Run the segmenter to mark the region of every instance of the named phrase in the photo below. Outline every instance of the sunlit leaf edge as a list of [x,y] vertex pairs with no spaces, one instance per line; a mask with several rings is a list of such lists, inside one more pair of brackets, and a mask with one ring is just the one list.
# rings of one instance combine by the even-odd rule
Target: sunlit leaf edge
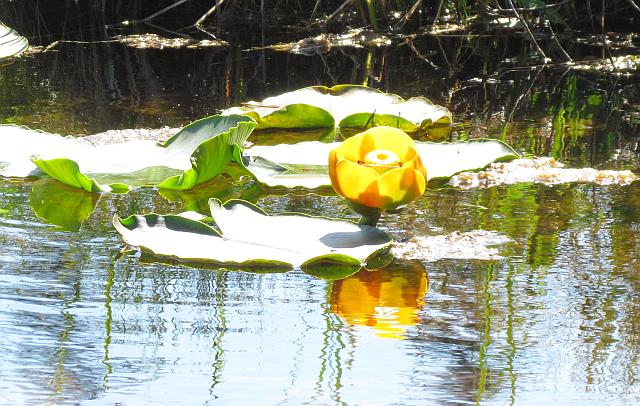
[[[452,113],[444,107],[436,104],[424,96],[417,96],[406,99],[398,95],[385,92],[379,89],[357,84],[342,84],[331,87],[319,85],[302,88],[291,91],[292,93],[311,89],[325,95],[340,96],[353,89],[361,89],[387,96],[398,104],[413,100],[420,100],[444,113],[438,120],[425,119],[418,123],[392,114],[375,114],[375,112],[364,112],[351,114],[337,122],[331,113],[323,109],[313,105],[302,103],[292,103],[276,109],[263,116],[253,110],[251,105],[240,107],[234,107],[225,111],[231,111],[235,114],[241,114],[249,116],[258,123],[257,130],[272,128],[313,128],[333,126],[344,128],[365,127],[368,122],[372,126],[379,125],[370,123],[370,117],[381,119],[385,125],[396,122],[403,131],[414,132],[438,125],[450,125],[452,121]],[[291,123],[296,121],[285,116],[291,115],[296,116],[290,112],[296,112],[303,109],[312,110],[301,115],[312,117],[322,115],[323,119],[315,119],[309,124],[300,126]],[[285,125],[275,126],[272,122],[285,122]],[[332,120],[324,119],[324,115],[328,115]]]
[[446,181],[457,174],[464,172],[478,172],[483,170],[493,163],[503,162],[507,162],[524,157],[516,151],[508,144],[502,140],[489,138],[478,138],[476,139],[472,139],[461,141],[440,143],[430,142],[417,142],[418,145],[423,144],[468,144],[488,142],[493,142],[501,144],[505,149],[505,154],[502,156],[480,167],[466,169],[452,173],[447,176],[440,176],[429,178],[427,182],[437,182]]

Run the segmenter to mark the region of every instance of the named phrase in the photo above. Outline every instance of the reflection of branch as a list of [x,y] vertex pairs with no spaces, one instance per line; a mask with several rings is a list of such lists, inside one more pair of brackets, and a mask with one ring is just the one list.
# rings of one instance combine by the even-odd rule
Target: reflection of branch
[[522,93],[516,100],[512,109],[509,115],[507,116],[506,121],[508,123],[510,122],[513,115],[514,114],[523,98],[530,93],[536,82],[540,74],[545,68],[544,64],[537,72],[530,85],[526,92]]
[[109,355],[109,350],[111,342],[112,312],[111,303],[112,299],[111,290],[113,286],[115,275],[115,266],[119,258],[118,254],[111,262],[108,267],[108,274],[105,289],[105,310],[106,308],[105,327],[104,354],[102,362],[106,368],[105,374],[103,378],[103,383],[105,387],[108,385],[108,379],[113,370]]
[[215,396],[215,391],[217,386],[222,380],[223,371],[225,364],[225,352],[223,344],[223,339],[227,329],[227,325],[224,305],[227,298],[226,289],[226,285],[228,274],[218,272],[216,277],[215,308],[215,315],[217,323],[216,328],[216,332],[213,338],[214,360],[212,366],[212,380],[209,389],[210,394]]
[[409,39],[408,38],[405,42],[416,55],[417,57],[421,59],[427,63],[432,67],[437,70],[441,70],[442,68],[436,65],[436,64],[431,61],[418,50],[413,43],[413,41]]

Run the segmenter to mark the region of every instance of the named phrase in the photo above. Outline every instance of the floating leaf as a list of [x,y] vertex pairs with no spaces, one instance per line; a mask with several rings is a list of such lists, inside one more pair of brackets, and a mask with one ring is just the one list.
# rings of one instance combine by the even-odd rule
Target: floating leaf
[[[315,188],[331,184],[327,172],[327,164],[329,152],[336,147],[338,143],[305,142],[296,144],[282,144],[274,146],[255,146],[244,152],[248,155],[247,167],[257,178],[261,182],[270,186],[298,187]],[[513,149],[501,141],[484,139],[463,142],[445,143],[416,142],[416,146],[427,172],[427,179],[447,178],[459,172],[482,169],[492,162],[513,159],[519,156]]]
[[342,262],[338,262],[333,258],[328,258],[325,262],[321,256],[310,263],[303,264],[301,268],[304,272],[320,279],[331,280],[338,280],[346,278],[356,273],[362,268],[360,262],[349,257],[342,257]]
[[162,144],[149,140],[138,140],[106,145],[93,145],[79,138],[67,137],[30,130],[24,127],[8,125],[0,126],[0,141],[4,147],[0,150],[0,176],[21,177],[37,174],[36,165],[41,171],[66,184],[91,192],[103,190],[121,193],[129,189],[129,185],[135,186],[156,185],[172,189],[185,190],[212,179],[233,159],[240,161],[238,150],[255,127],[253,120],[245,116],[213,116],[193,122]]
[[392,241],[383,231],[371,226],[362,226],[351,222],[294,214],[268,215],[255,205],[245,201],[233,200],[223,204],[218,199],[210,199],[211,214],[220,232],[202,222],[177,215],[162,216],[157,214],[135,215],[122,219],[114,217],[114,226],[121,235],[125,243],[160,257],[178,259],[188,262],[214,263],[250,267],[254,265],[301,267],[310,268],[327,263],[352,265],[365,263],[388,250]]
[[21,36],[14,30],[6,26],[0,22],[0,59],[19,55],[22,52],[27,49],[28,45],[27,39]]
[[247,114],[258,122],[258,129],[269,128],[304,128],[323,127],[358,128],[363,129],[367,127],[387,125],[399,128],[407,132],[413,132],[430,127],[435,124],[451,124],[451,113],[445,108],[434,104],[424,97],[415,97],[405,100],[399,96],[382,92],[376,89],[358,85],[340,85],[329,88],[324,86],[312,86],[265,99],[261,102],[250,102],[242,107],[234,107],[223,112],[227,114]]

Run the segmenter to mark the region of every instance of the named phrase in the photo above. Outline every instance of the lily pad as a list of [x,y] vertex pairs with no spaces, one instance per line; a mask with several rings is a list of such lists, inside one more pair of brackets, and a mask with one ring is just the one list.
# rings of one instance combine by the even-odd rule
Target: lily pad
[[100,191],[125,192],[131,186],[158,185],[163,188],[185,190],[212,179],[232,160],[240,161],[239,149],[255,127],[255,122],[247,116],[230,115],[209,117],[193,122],[162,144],[149,140],[138,140],[106,145],[94,145],[80,138],[67,137],[31,130],[24,127],[9,125],[0,125],[0,142],[4,146],[0,151],[0,176],[11,177],[22,177],[44,173],[66,184],[91,192]]
[[8,27],[0,22],[0,59],[19,55],[21,53],[28,48],[28,43],[27,39],[18,34],[16,31]]
[[386,93],[376,89],[358,85],[339,85],[334,87],[316,86],[304,88],[265,99],[261,102],[250,102],[241,107],[236,107],[225,110],[223,114],[244,114],[253,118],[258,124],[258,129],[271,128],[312,128],[316,127],[363,128],[375,126],[387,125],[399,128],[407,132],[423,130],[437,124],[446,125],[451,124],[451,114],[446,108],[434,104],[424,97],[413,97],[407,100],[397,95]]
[[218,199],[210,199],[211,214],[220,232],[203,222],[178,215],[135,215],[122,219],[114,216],[113,224],[126,244],[138,247],[143,251],[162,257],[182,260],[189,263],[199,262],[248,267],[265,265],[311,268],[328,264],[344,264],[358,267],[390,250],[391,239],[382,231],[374,227],[360,225],[350,222],[296,214],[269,215],[253,204],[240,200],[231,200],[223,205]]
[[[274,146],[255,146],[245,151],[246,157],[245,162],[247,169],[253,173],[260,182],[270,186],[300,187],[315,188],[331,184],[328,174],[327,167],[329,152],[336,147],[338,143],[303,142],[296,144],[282,144]],[[506,144],[498,140],[483,139],[462,142],[444,143],[416,142],[416,146],[427,172],[427,179],[431,180],[448,178],[456,173],[481,169],[494,162],[514,159],[520,156]]]

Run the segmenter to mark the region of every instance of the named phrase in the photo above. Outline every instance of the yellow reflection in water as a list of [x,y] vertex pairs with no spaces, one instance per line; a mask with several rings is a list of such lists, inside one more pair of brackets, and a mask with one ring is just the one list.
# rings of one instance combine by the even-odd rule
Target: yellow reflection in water
[[368,326],[374,328],[377,336],[388,338],[403,339],[409,327],[416,325],[419,321],[418,313],[424,304],[424,298],[429,284],[424,266],[418,262],[399,264],[395,263],[385,268],[374,270],[363,270],[346,279],[335,281],[332,287],[331,298],[331,310],[344,319],[348,323],[354,325]]

